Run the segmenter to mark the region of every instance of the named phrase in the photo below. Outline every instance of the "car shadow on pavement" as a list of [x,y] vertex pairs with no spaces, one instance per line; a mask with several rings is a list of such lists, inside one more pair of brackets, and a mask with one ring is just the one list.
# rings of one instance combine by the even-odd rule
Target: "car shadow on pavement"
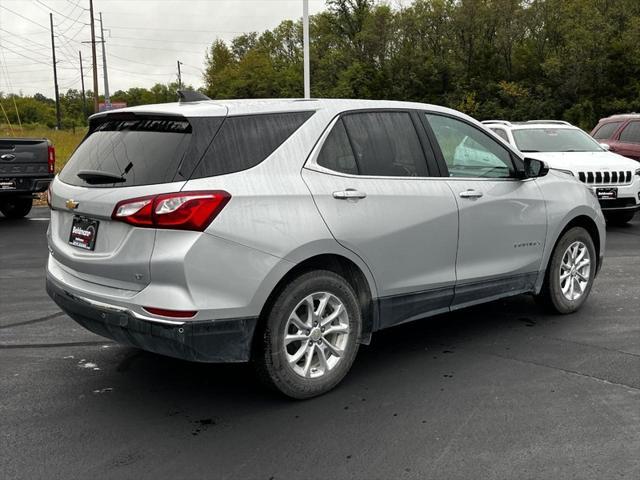
[[[512,336],[514,331],[529,334],[528,328],[553,323],[559,317],[547,314],[527,296],[518,296],[454,313],[414,322],[376,333],[369,346],[362,346],[352,369],[338,388],[328,395],[352,395],[354,390],[365,391],[369,384],[391,376],[400,370],[415,368],[415,361],[424,361],[425,356],[439,358],[446,363],[446,358],[466,343],[495,339],[502,334]],[[164,397],[183,405],[201,401],[209,407],[231,403],[235,405],[262,403],[276,406],[288,402],[286,397],[262,387],[249,364],[213,364],[195,363],[167,357],[132,348],[113,345],[103,351],[101,362],[102,382],[113,386],[118,395],[131,395],[148,397],[141,405],[149,405]],[[428,383],[430,378],[426,374],[420,381]]]

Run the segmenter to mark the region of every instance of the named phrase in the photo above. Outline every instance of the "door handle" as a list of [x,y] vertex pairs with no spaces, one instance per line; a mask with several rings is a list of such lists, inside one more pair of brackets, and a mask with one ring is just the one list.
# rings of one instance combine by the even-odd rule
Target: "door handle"
[[333,197],[336,199],[342,199],[346,200],[351,199],[363,199],[367,197],[366,193],[353,189],[345,189],[347,190],[333,192]]
[[460,198],[479,198],[483,196],[483,193],[472,189],[470,189],[459,193]]

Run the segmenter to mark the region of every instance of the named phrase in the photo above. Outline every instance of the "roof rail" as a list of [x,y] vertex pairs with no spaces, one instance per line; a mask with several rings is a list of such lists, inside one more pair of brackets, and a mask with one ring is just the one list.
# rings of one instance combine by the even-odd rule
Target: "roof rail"
[[640,113],[635,112],[631,112],[629,113],[624,113],[609,115],[611,116],[605,118],[612,118],[629,116],[633,116],[635,117],[640,116]]
[[550,120],[543,119],[539,120],[529,120],[523,123],[530,124],[537,123],[541,123],[554,124],[571,126],[572,125],[568,122],[560,120]]
[[499,124],[507,126],[511,126],[512,125],[511,122],[504,120],[487,120],[480,122],[483,124]]
[[211,100],[210,98],[200,92],[195,91],[191,90],[178,90],[177,93],[178,97],[178,101],[181,103],[194,102]]

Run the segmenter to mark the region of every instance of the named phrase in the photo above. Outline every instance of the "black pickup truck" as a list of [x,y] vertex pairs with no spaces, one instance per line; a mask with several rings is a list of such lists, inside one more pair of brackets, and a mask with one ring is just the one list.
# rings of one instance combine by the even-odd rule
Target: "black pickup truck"
[[28,214],[32,207],[33,194],[45,191],[54,176],[55,168],[55,149],[49,140],[42,138],[0,138],[0,212],[9,218],[22,218]]

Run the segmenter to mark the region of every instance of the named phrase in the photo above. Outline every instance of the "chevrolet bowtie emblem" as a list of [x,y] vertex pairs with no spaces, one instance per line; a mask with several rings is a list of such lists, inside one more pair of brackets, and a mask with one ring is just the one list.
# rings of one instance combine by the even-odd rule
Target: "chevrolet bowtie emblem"
[[79,202],[77,202],[72,199],[68,199],[65,203],[65,206],[69,209],[74,209],[78,208],[79,204]]

